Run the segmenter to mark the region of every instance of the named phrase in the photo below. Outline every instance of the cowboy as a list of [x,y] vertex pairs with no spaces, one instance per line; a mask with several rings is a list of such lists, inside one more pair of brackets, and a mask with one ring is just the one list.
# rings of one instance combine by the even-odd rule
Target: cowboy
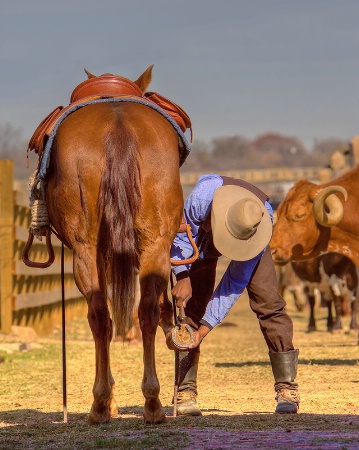
[[[297,413],[299,405],[298,385],[295,381],[297,369],[299,351],[293,347],[293,322],[285,310],[286,303],[279,294],[275,269],[268,244],[272,233],[273,212],[266,194],[256,187],[242,180],[212,174],[202,176],[186,200],[184,207],[184,216],[199,250],[199,257],[192,265],[173,265],[172,270],[176,277],[176,283],[172,290],[172,294],[177,306],[186,307],[186,314],[199,328],[194,334],[194,341],[187,350],[179,352],[179,381],[177,403],[177,414],[194,416],[202,414],[197,404],[197,375],[200,353],[200,343],[207,334],[224,319],[246,287],[248,293],[250,306],[257,316],[260,328],[269,350],[269,357],[275,382],[274,387],[276,394],[276,413]],[[189,258],[193,250],[186,233],[177,233],[171,248],[171,260],[181,260]],[[227,270],[215,289],[215,282],[217,261],[222,254],[230,260]],[[169,330],[164,329],[168,346],[172,349]]]

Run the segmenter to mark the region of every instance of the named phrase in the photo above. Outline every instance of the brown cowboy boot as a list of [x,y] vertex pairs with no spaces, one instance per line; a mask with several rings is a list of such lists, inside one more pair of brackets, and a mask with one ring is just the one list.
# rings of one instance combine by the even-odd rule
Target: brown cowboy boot
[[298,358],[299,350],[291,350],[293,351],[284,352],[270,353],[269,356],[275,381],[274,388],[275,386],[277,406],[275,412],[281,414],[288,414],[297,413],[299,408],[300,398],[298,392],[298,384],[294,381],[296,377],[297,373]]
[[198,348],[188,351],[179,351],[179,382],[177,400],[177,414],[184,416],[200,416],[202,413],[197,404],[197,376],[200,352]]

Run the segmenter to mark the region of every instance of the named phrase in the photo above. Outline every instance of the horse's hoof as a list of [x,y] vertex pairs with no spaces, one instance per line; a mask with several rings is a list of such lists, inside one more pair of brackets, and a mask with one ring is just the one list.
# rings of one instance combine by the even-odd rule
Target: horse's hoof
[[144,413],[144,420],[145,424],[151,424],[153,425],[165,423],[167,422],[167,419],[164,413],[162,411],[161,414],[149,414]]
[[145,402],[143,417],[144,417],[144,422],[147,424],[158,424],[165,423],[167,420],[161,403],[159,399],[155,399],[150,399],[152,400],[147,399]]
[[109,422],[111,417],[110,410],[106,408],[106,410],[100,413],[101,412],[96,412],[92,406],[89,416],[88,420],[91,425],[107,423]]
[[176,349],[173,343],[172,334],[172,328],[171,330],[167,332],[165,336],[166,336],[166,344],[169,350],[176,350]]
[[110,421],[110,417],[105,417],[101,415],[91,415],[90,413],[88,420],[89,424],[93,425],[104,424],[102,423],[107,423]]

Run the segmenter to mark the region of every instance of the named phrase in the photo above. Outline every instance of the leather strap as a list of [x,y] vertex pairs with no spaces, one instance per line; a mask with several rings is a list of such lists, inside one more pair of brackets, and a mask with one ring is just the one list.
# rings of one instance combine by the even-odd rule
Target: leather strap
[[223,180],[223,186],[226,185],[236,185],[244,188],[251,192],[259,198],[263,203],[264,204],[266,200],[270,197],[266,194],[257,187],[248,182],[247,182],[243,180],[225,176],[220,176]]

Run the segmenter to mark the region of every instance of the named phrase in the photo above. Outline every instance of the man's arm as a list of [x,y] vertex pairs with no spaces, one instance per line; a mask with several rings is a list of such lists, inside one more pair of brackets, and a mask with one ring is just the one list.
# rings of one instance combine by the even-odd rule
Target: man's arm
[[215,290],[208,304],[204,315],[200,323],[207,323],[212,327],[214,327],[223,321],[248,284],[254,270],[259,260],[262,257],[263,251],[258,256],[248,261],[231,261],[221,280]]

